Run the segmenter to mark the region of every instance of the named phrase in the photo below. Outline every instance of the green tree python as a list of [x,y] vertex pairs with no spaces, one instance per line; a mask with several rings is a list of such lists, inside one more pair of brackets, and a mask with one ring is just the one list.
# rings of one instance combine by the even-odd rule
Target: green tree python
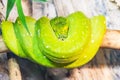
[[4,41],[9,49],[18,56],[23,57],[21,58],[26,58],[41,65],[48,67],[54,67],[71,68],[78,67],[90,61],[95,55],[98,50],[101,43],[104,35],[106,31],[106,26],[105,17],[101,15],[95,16],[91,18],[86,17],[82,12],[75,12],[65,17],[56,17],[50,20],[50,19],[46,17],[42,17],[38,20],[33,19],[35,18],[30,17],[26,17],[26,22],[30,33],[28,33],[21,22],[19,18],[17,18],[17,19],[14,23],[9,21],[3,21],[2,24],[2,34]]

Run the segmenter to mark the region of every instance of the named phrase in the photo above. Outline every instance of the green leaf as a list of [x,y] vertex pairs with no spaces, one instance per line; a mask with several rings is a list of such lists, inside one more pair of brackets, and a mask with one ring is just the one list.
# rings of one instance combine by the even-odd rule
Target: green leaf
[[14,5],[16,0],[8,0],[7,5],[6,17],[6,21],[8,19],[10,12],[12,9]]
[[26,29],[29,34],[30,34],[29,30],[26,23],[25,16],[23,12],[22,5],[21,4],[21,0],[16,0],[16,4],[19,17],[22,23]]

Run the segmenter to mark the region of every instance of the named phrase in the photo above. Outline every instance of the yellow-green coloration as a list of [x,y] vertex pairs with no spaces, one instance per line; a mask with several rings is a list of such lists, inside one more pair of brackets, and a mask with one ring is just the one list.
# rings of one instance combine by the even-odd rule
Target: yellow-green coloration
[[36,21],[36,20],[30,17],[26,17],[26,21],[30,34],[29,34],[23,26],[21,22],[18,17],[15,23],[10,22],[8,21],[4,21],[2,24],[2,34],[5,42],[9,49],[15,53],[17,55],[24,58],[28,58],[28,59],[33,61],[41,65],[43,65],[49,67],[58,67],[69,68],[78,67],[90,61],[95,55],[101,43],[106,30],[106,25],[104,16],[96,16],[92,18],[91,19],[86,17],[83,13],[79,12],[76,12],[71,14],[66,17],[57,17],[53,19],[50,20],[49,18],[45,17],[43,17]]
[[63,39],[67,38],[68,32],[68,27],[69,29],[68,24],[68,22],[66,18],[62,17],[57,17],[55,18],[51,20],[50,19],[50,24],[58,39],[65,40]]

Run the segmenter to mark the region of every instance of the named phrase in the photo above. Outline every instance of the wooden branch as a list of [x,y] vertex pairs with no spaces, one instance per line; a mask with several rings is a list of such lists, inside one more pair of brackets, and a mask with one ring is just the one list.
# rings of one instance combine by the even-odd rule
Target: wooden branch
[[22,80],[22,78],[20,70],[19,65],[16,60],[15,58],[12,58],[8,60],[9,75],[10,79],[11,80]]
[[[107,48],[120,49],[120,30],[107,30],[102,43],[101,46],[103,48]],[[5,45],[1,36],[0,37],[0,53],[10,51],[8,49]]]
[[107,30],[107,31],[104,37],[103,41],[101,45],[101,47],[107,48],[120,49],[120,30]]

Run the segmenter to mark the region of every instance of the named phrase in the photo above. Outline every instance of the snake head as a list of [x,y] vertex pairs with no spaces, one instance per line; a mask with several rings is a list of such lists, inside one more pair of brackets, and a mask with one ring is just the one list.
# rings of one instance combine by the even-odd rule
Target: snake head
[[68,33],[69,26],[68,28],[68,22],[66,18],[62,17],[57,17],[51,20],[50,21],[51,26],[56,35],[58,39],[64,40],[66,37],[67,39]]

